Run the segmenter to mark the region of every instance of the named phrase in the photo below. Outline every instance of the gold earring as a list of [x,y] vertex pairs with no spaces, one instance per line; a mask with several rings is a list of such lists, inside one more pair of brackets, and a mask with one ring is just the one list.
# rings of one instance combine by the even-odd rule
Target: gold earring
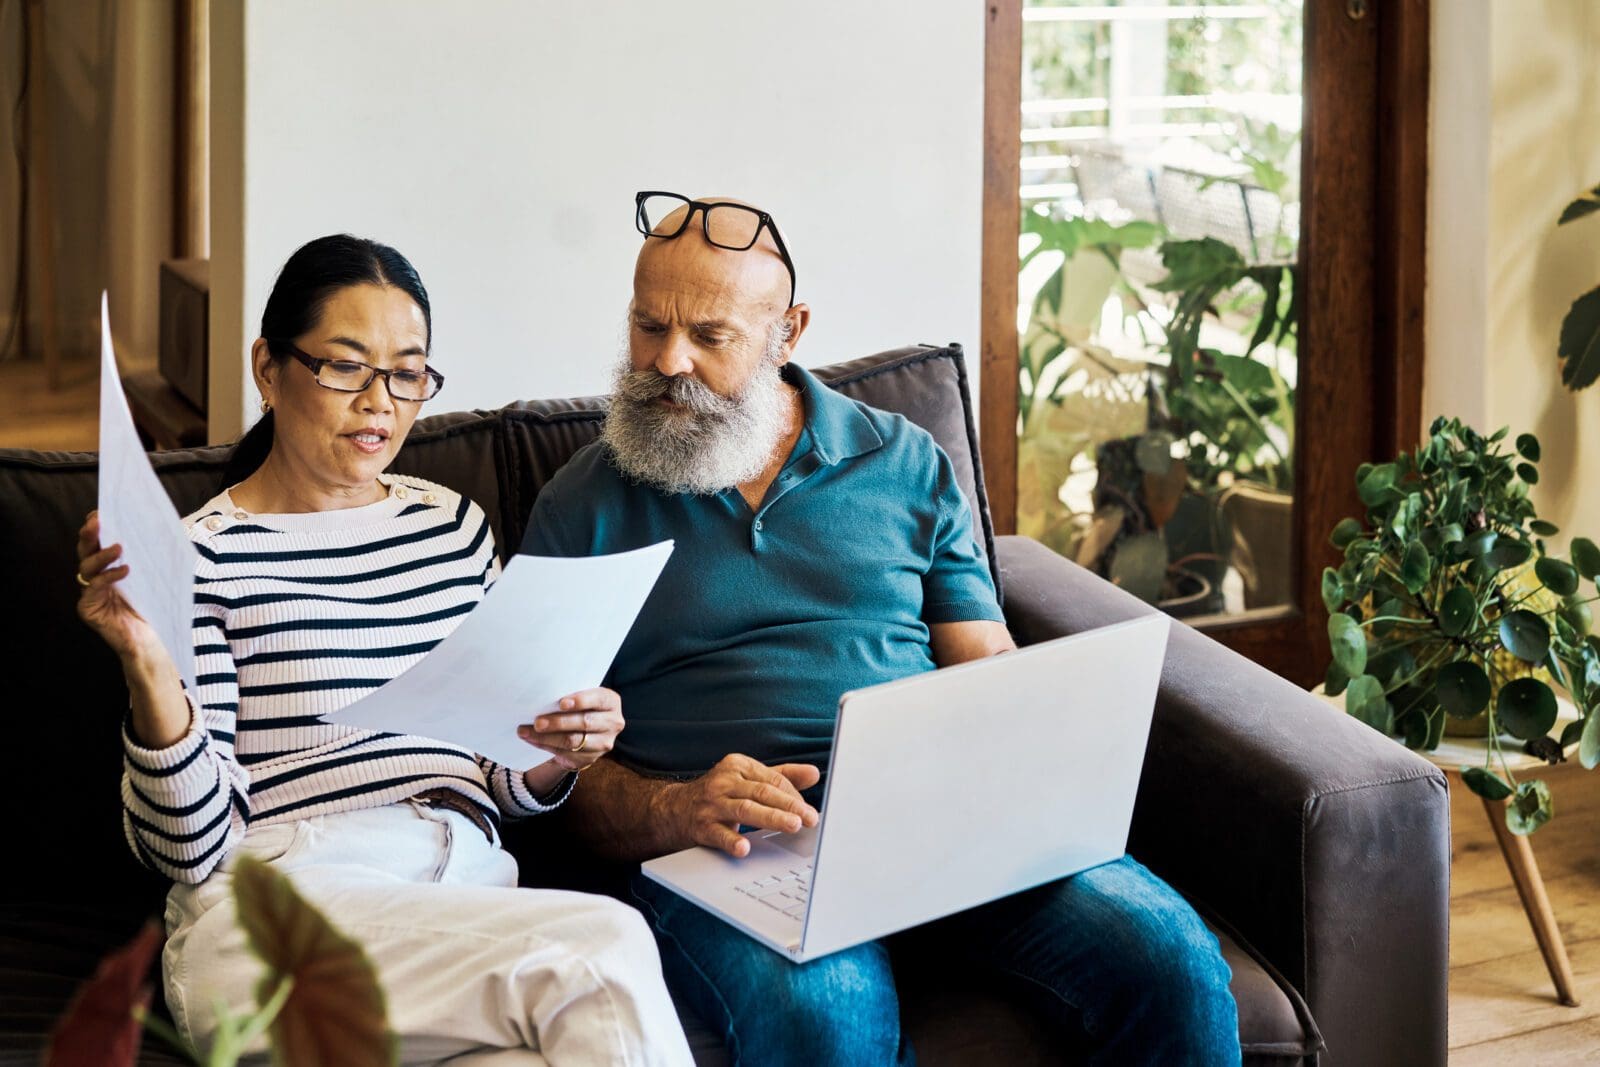
[[262,399],[260,403],[260,410],[263,415],[271,411],[271,404],[266,399]]

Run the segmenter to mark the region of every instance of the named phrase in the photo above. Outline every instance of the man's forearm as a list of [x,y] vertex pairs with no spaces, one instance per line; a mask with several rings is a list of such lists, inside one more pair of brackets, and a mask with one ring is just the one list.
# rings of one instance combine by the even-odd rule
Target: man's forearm
[[600,856],[617,861],[640,862],[690,846],[693,842],[677,829],[679,821],[673,817],[673,802],[683,783],[646,777],[604,757],[586,770],[563,809],[567,823],[575,834]]

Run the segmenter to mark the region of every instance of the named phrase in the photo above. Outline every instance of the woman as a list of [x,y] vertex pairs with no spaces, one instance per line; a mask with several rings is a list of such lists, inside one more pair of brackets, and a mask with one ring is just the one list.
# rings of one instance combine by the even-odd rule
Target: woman
[[517,888],[517,863],[498,845],[498,820],[547,813],[566,797],[581,770],[610,750],[623,722],[618,695],[602,688],[572,694],[521,733],[555,758],[520,773],[438,741],[331,725],[321,718],[400,674],[448,634],[482,597],[499,572],[494,541],[482,509],[448,489],[416,478],[383,474],[443,377],[427,366],[432,321],[427,293],[410,263],[389,246],[333,235],[305,244],[285,264],[267,303],[250,357],[265,416],[237,448],[234,468],[247,475],[185,520],[198,553],[194,634],[198,688],[187,693],[169,653],[115,588],[128,571],[117,544],[102,549],[94,513],[79,534],[80,615],[119,654],[132,697],[125,725],[124,821],[128,842],[141,861],[174,879],[166,910],[165,991],[176,1022],[202,1048],[215,1028],[214,1002],[238,1009],[252,1005],[259,971],[233,913],[230,873],[241,854],[268,860],[337,926],[361,942],[377,969],[405,1061],[429,1061],[476,1049],[526,1048],[526,1063],[680,1063],[690,1057],[662,979],[653,939],[635,911],[604,897]]

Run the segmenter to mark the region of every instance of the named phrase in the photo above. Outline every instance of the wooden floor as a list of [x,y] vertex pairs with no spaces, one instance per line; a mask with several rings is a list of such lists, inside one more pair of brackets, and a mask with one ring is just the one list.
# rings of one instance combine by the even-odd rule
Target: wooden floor
[[92,450],[96,447],[99,385],[99,364],[93,360],[78,359],[65,365],[62,390],[54,391],[48,388],[43,363],[38,361],[12,361],[0,364],[0,448],[21,448],[63,450]]
[[[1558,817],[1532,840],[1571,959],[1580,1007],[1560,1006],[1478,799],[1459,787],[1451,800],[1455,855],[1452,890],[1449,1042],[1452,1064],[1461,1067],[1508,1064],[1600,1064],[1600,774],[1571,765],[1551,769],[1545,776],[1554,793]],[[40,364],[0,364],[0,447],[91,449],[96,445],[97,365],[91,361],[72,365],[64,391],[48,391]]]

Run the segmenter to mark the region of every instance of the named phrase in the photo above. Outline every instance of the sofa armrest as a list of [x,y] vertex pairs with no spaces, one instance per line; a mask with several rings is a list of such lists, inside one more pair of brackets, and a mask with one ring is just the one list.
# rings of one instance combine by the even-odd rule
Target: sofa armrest
[[[1133,822],[1130,852],[1238,930],[1302,991],[1327,1044],[1323,1064],[1445,1063],[1450,841],[1448,793],[1443,773],[1405,748],[1184,624],[1173,624]],[[1154,609],[1033,540],[1015,536],[999,538],[998,556],[1005,583],[1007,622],[1020,644],[1028,644],[1151,613]]]

